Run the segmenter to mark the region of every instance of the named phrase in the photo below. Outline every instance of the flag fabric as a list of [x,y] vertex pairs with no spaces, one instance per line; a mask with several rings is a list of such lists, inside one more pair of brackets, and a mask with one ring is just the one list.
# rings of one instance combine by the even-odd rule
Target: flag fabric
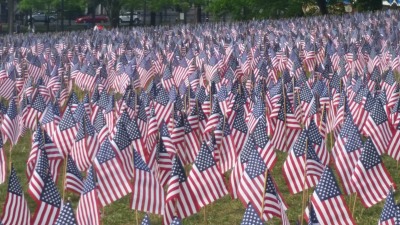
[[341,195],[341,192],[338,185],[333,173],[331,169],[327,166],[324,171],[311,197],[311,202],[312,206],[315,210],[316,216],[321,225],[325,225],[330,224],[330,225],[339,224],[355,224],[353,217],[352,217],[344,199]]
[[392,134],[390,129],[388,120],[387,115],[384,110],[384,107],[380,99],[377,99],[372,110],[369,115],[368,119],[365,125],[366,132],[372,140],[378,151],[380,155],[386,152],[390,141],[392,137]]
[[253,149],[249,154],[249,158],[245,169],[242,176],[238,189],[238,196],[241,201],[243,205],[247,205],[250,203],[253,205],[255,210],[260,217],[264,217],[264,211],[262,207],[264,200],[265,184],[267,177],[268,173],[268,169],[264,161],[257,150]]
[[54,225],[78,225],[77,221],[76,220],[72,206],[70,202],[67,202],[62,206],[61,211]]
[[151,225],[149,216],[147,215],[149,214],[146,214],[141,223],[141,225]]
[[7,196],[3,207],[2,224],[12,225],[16,225],[20,224],[29,225],[31,221],[30,212],[29,208],[24,196],[22,187],[16,172],[12,165],[9,179],[7,192]]
[[243,216],[243,218],[240,225],[263,225],[264,223],[260,217],[260,214],[257,213],[251,203],[250,202],[247,206],[247,207]]
[[68,155],[65,160],[67,160],[67,164],[65,179],[64,189],[75,193],[80,195],[82,193],[83,189],[83,178],[81,173],[75,163],[75,162],[72,157]]
[[132,209],[160,215],[163,215],[164,211],[164,203],[165,199],[164,195],[164,191],[162,187],[157,179],[154,174],[143,160],[139,154],[134,150],[133,154],[134,160],[133,159],[134,167],[133,190],[143,190],[143,192],[133,192],[130,205]]
[[97,176],[98,184],[99,201],[103,207],[119,199],[132,192],[132,187],[129,179],[125,171],[122,167],[122,164],[117,152],[118,148],[114,141],[106,139],[101,145],[94,160],[94,163]]
[[390,175],[386,169],[382,161],[378,151],[373,142],[372,138],[368,138],[365,142],[360,156],[355,168],[351,179],[354,186],[360,198],[359,198],[365,207],[370,207],[383,200],[388,192],[390,188],[394,183]]
[[44,186],[48,175],[49,165],[49,164],[46,151],[42,148],[40,149],[39,150],[40,154],[37,160],[37,162],[34,170],[31,177],[30,176],[28,187],[28,192],[33,199],[37,202],[40,202],[41,192],[42,194]]
[[48,174],[44,180],[44,185],[40,195],[39,201],[39,205],[36,209],[35,214],[32,220],[32,225],[50,224],[54,224],[60,212],[61,204],[61,196],[54,182],[50,173],[46,173]]
[[173,163],[171,175],[168,182],[168,187],[167,194],[165,202],[165,210],[164,215],[163,224],[170,224],[174,216],[176,215],[182,218],[187,217],[197,212],[199,208],[197,202],[193,201],[193,195],[188,184],[187,179],[183,165],[179,157],[175,156],[172,163]]
[[193,165],[190,173],[188,179],[188,184],[190,188],[193,192],[193,201],[198,202],[199,207],[203,207],[217,200],[227,194],[229,194],[225,186],[224,179],[218,168],[216,163],[213,158],[212,153],[205,142],[203,142],[201,148]]
[[379,225],[394,225],[398,223],[398,219],[399,219],[396,214],[397,208],[398,207],[395,203],[393,188],[390,188],[390,189],[386,197],[386,200],[384,205],[382,211],[378,224]]
[[6,115],[4,117],[3,122],[1,128],[2,132],[6,138],[5,142],[9,139],[12,145],[16,144],[18,140],[20,131],[19,132],[20,127],[19,120],[19,116],[17,110],[17,106],[14,98],[10,101]]
[[65,157],[71,150],[71,149],[75,142],[75,138],[77,133],[78,128],[77,128],[75,119],[69,106],[67,106],[60,122],[54,134],[53,139],[54,142],[63,154]]
[[98,198],[98,190],[96,184],[96,175],[92,165],[88,170],[86,179],[83,184],[83,190],[77,206],[76,217],[78,224],[95,225],[100,225],[100,213],[99,208],[100,204]]
[[86,171],[90,166],[99,148],[99,144],[97,139],[97,135],[95,132],[94,128],[90,122],[88,117],[83,110],[83,115],[80,120],[79,125],[73,145],[71,150],[70,155],[75,161],[77,166],[80,171]]

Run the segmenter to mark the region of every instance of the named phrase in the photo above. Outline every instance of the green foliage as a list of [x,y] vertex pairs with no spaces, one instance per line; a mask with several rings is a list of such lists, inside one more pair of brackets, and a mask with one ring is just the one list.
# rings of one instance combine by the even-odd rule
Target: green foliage
[[378,10],[382,9],[382,0],[359,0],[355,2],[356,6],[356,7],[358,10],[359,11],[365,11]]

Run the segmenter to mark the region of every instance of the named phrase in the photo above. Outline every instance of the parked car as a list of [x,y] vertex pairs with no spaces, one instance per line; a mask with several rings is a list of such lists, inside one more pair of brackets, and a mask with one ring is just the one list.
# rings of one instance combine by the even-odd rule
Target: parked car
[[[130,21],[130,12],[128,12],[120,14],[119,19],[121,24],[122,23],[129,23]],[[135,12],[134,14],[133,12],[133,24],[136,25],[140,24],[140,21],[139,14]]]
[[104,23],[109,21],[108,17],[103,15],[96,15],[94,21],[93,20],[92,15],[88,15],[86,16],[80,17],[75,20],[76,23]]
[[32,18],[30,18],[29,14],[28,17],[28,21],[37,22],[46,22],[46,18],[47,19],[51,22],[57,21],[56,20],[56,16],[54,14],[50,14],[48,15],[42,12],[38,12],[33,14],[32,13]]

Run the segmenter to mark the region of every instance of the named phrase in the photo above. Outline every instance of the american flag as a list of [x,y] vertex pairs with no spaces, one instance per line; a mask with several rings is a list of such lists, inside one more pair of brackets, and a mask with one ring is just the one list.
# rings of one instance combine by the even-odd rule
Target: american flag
[[264,201],[263,197],[265,197],[264,193],[265,193],[265,184],[267,177],[266,177],[268,173],[268,169],[265,163],[260,154],[256,149],[252,149],[250,153],[249,153],[247,165],[241,179],[240,183],[238,187],[238,196],[242,203],[246,205],[250,203],[254,205],[255,210],[260,217],[264,217],[264,211],[262,207]]
[[150,216],[149,218],[148,214],[146,214],[141,223],[141,225],[151,225],[150,220]]
[[109,130],[107,126],[105,118],[103,113],[97,113],[95,117],[93,122],[93,126],[97,134],[98,142],[99,143],[103,143],[103,142],[109,135]]
[[254,138],[252,134],[250,134],[246,140],[242,150],[241,150],[236,163],[232,171],[230,181],[230,185],[231,189],[230,190],[232,198],[237,199],[238,197],[238,189],[240,182],[251,152],[257,148],[255,142]]
[[307,130],[303,130],[294,145],[283,165],[282,171],[286,182],[289,188],[290,193],[295,194],[316,185],[321,174],[320,173],[321,167],[323,168],[319,159],[310,143]]
[[276,126],[274,134],[271,140],[275,148],[285,152],[288,152],[292,147],[301,131],[301,127],[294,114],[293,114],[291,105],[289,100],[286,94],[285,100],[281,98],[281,103],[278,114],[276,120]]
[[52,174],[53,180],[56,183],[58,179],[60,167],[63,160],[63,156],[62,153],[53,142],[49,135],[48,135],[46,131],[43,131],[44,146],[43,147],[45,150],[47,154],[49,161],[50,173]]
[[185,138],[185,130],[184,113],[177,110],[174,114],[174,125],[172,129],[171,136],[171,140],[175,148],[176,152],[182,160],[184,164],[188,164],[187,154]]
[[100,214],[99,207],[100,205],[98,199],[98,190],[96,186],[96,175],[93,166],[88,169],[88,171],[86,179],[83,184],[83,190],[80,198],[78,203],[76,215],[77,220],[78,224],[95,225],[100,225]]
[[31,149],[27,162],[27,167],[26,174],[28,178],[30,178],[35,167],[38,156],[41,152],[41,149],[44,149],[44,140],[43,133],[41,128],[40,123],[37,123],[37,128],[33,134],[32,141],[32,145]]
[[54,224],[60,212],[61,204],[61,196],[54,182],[50,173],[48,173],[44,180],[44,185],[42,191],[41,189],[40,197],[38,200],[39,205],[36,209],[35,214],[32,220],[32,225],[50,224]]
[[385,203],[379,220],[378,225],[393,225],[397,224],[399,219],[396,212],[398,207],[395,202],[393,190],[391,187],[386,197]]
[[[155,112],[158,118],[160,118],[159,121],[159,126],[161,125],[161,121],[164,120],[167,122],[169,121],[170,115],[173,108],[173,104],[170,100],[169,96],[167,92],[163,87],[159,87],[156,92],[157,95],[154,101],[154,104]],[[173,100],[175,99],[170,99]]]
[[43,188],[45,184],[45,180],[48,174],[47,173],[49,169],[49,164],[46,151],[45,152],[44,148],[41,148],[37,151],[40,151],[40,154],[37,160],[36,165],[31,177],[29,179],[28,192],[32,198],[36,201],[40,201],[40,195],[42,192]]
[[270,129],[264,116],[258,120],[258,121],[254,129],[252,134],[253,134],[257,147],[262,159],[263,159],[266,164],[267,168],[272,169],[274,166],[276,162],[277,158],[276,153],[272,144],[269,140],[269,137],[267,133],[268,131],[266,130]]
[[243,218],[240,224],[241,225],[264,225],[264,223],[260,217],[260,214],[256,212],[256,211],[252,205],[251,203],[248,203],[247,207],[243,216]]
[[328,164],[330,160],[330,156],[328,150],[327,150],[325,141],[323,137],[320,133],[318,128],[314,121],[315,120],[312,120],[308,128],[308,141],[309,139],[308,145],[312,146],[315,150],[316,153],[320,159],[323,164],[326,165]]
[[194,162],[200,148],[200,143],[201,145],[200,139],[198,133],[198,129],[193,129],[187,115],[183,115],[184,119],[184,125],[185,137],[184,135],[186,145],[186,149],[187,153],[186,154],[188,163],[192,163]]
[[77,133],[77,128],[75,120],[71,110],[69,106],[68,105],[59,124],[52,138],[54,142],[63,154],[64,156],[68,155],[71,149],[75,142],[75,138]]
[[311,198],[311,202],[316,214],[318,221],[322,224],[349,224],[347,225],[355,224],[355,222],[351,215],[349,210],[344,199],[341,195],[341,192],[338,185],[336,180],[332,171],[329,167],[326,167],[313,193]]
[[376,147],[380,155],[386,152],[388,146],[392,137],[392,133],[390,129],[388,119],[383,107],[384,107],[380,99],[376,99],[373,109],[370,113],[367,121],[364,128]]
[[42,96],[38,91],[37,93],[33,100],[32,99],[31,107],[28,109],[26,117],[25,116],[26,120],[24,122],[25,126],[31,129],[32,130],[34,130],[36,125],[36,119],[38,119],[41,121],[43,116],[46,109],[46,104]]
[[315,211],[311,203],[311,201],[308,206],[308,208],[306,208],[306,213],[305,211],[304,216],[306,220],[307,221],[308,221],[307,225],[320,225],[320,224],[317,217],[315,213]]
[[214,96],[212,109],[211,114],[208,118],[208,120],[205,128],[203,132],[204,132],[204,134],[208,133],[214,130],[218,124],[220,120],[220,118],[223,118],[223,115],[221,110],[216,96]]
[[361,154],[353,172],[351,179],[357,193],[360,197],[361,201],[365,207],[370,207],[376,204],[384,199],[390,188],[394,183],[390,175],[386,169],[382,161],[378,151],[373,142],[372,138],[368,138],[365,142]]
[[[399,145],[400,143],[396,141],[391,141],[389,144],[387,152],[387,154],[397,161],[400,161],[400,150],[399,152],[400,145]],[[398,140],[400,137],[400,122],[396,127],[392,134],[393,134],[392,140]]]
[[[205,142],[203,142],[200,150],[194,163],[190,174],[188,178],[188,184],[191,190],[193,190],[193,201],[198,202],[199,207],[203,207],[217,200],[227,194],[229,194],[225,186],[224,179],[217,166],[212,155],[212,153]],[[208,184],[210,185],[203,185]]]
[[163,215],[164,211],[164,206],[165,202],[164,191],[162,187],[157,179],[154,174],[146,164],[138,153],[134,150],[133,154],[134,160],[134,171],[133,186],[133,190],[142,190],[141,192],[135,191],[132,195],[131,204],[131,208],[137,210],[160,215]]
[[4,204],[3,211],[2,220],[2,224],[30,224],[31,220],[29,208],[26,201],[24,197],[23,190],[16,172],[12,165],[9,179],[7,192],[7,196]]
[[188,78],[187,77],[189,71],[189,67],[187,62],[185,58],[181,58],[183,59],[179,60],[179,64],[178,62],[177,65],[172,65],[174,66],[173,73],[173,79],[174,79],[176,84],[179,85],[180,85],[182,81],[183,81]]
[[[351,181],[351,177],[360,155],[362,150],[363,144],[360,133],[353,123],[352,125],[348,126],[344,125],[340,133],[336,139],[336,141],[332,150],[333,161],[337,172],[342,183],[345,194],[350,194],[355,192],[354,186]],[[350,114],[346,120],[351,121],[351,116]]]
[[214,132],[216,144],[216,149],[214,157],[221,172],[224,173],[229,170],[233,167],[237,157],[237,149],[234,145],[232,138],[230,125],[228,119],[224,118],[221,118],[219,123],[216,128]]
[[120,158],[122,163],[122,167],[123,167],[129,179],[133,179],[133,169],[134,171],[133,164],[133,147],[131,144],[131,140],[130,138],[126,127],[125,124],[120,121],[119,123],[118,121],[116,128],[117,130],[113,140],[117,146],[119,151],[118,152]]
[[180,218],[176,217],[174,217],[174,218],[170,225],[183,225],[183,224]]
[[118,148],[114,141],[106,139],[101,145],[94,160],[94,163],[96,171],[98,180],[98,184],[99,200],[103,207],[119,199],[132,192],[132,188],[128,177],[124,169],[122,169],[122,164],[117,152]]
[[19,136],[20,130],[19,132],[20,127],[19,114],[18,116],[16,101],[15,103],[15,99],[12,99],[9,104],[7,112],[4,117],[4,119],[1,128],[2,132],[5,136],[6,138],[5,142],[9,139],[11,144],[14,145],[17,143]]
[[193,195],[188,184],[187,179],[184,168],[181,161],[177,155],[173,160],[173,164],[172,168],[171,175],[168,182],[168,187],[165,206],[164,218],[163,223],[166,224],[170,224],[174,216],[177,215],[182,218],[184,218],[196,213],[199,208],[197,202],[193,201]]
[[83,189],[83,178],[81,173],[76,165],[76,164],[72,157],[68,155],[66,161],[67,159],[67,165],[65,179],[64,189],[67,190],[74,192],[79,195],[82,193]]
[[248,133],[248,129],[247,125],[245,121],[245,112],[244,107],[246,106],[239,106],[239,108],[235,110],[236,114],[235,118],[233,122],[231,134],[234,144],[235,148],[239,151],[241,150],[244,145],[246,138],[247,140]]
[[149,57],[144,57],[146,58],[142,59],[138,67],[137,68],[138,73],[139,71],[140,78],[140,82],[142,87],[145,87],[146,85],[153,76],[155,72],[155,70],[153,66],[152,65],[151,58]]
[[80,171],[86,171],[90,166],[98,150],[99,146],[98,140],[94,128],[90,122],[88,117],[84,110],[82,113],[83,115],[79,123],[79,127],[70,153]]
[[264,206],[262,215],[263,219],[267,221],[268,220],[272,218],[273,216],[280,217],[282,221],[282,224],[287,225],[289,225],[289,221],[286,214],[287,206],[284,202],[281,194],[277,188],[276,184],[273,179],[271,175],[272,174],[267,174],[266,182],[266,186],[264,196]]
[[77,220],[76,220],[72,206],[70,202],[67,202],[62,206],[61,211],[54,225],[78,225]]
[[168,130],[167,124],[163,121],[162,120],[160,127],[160,137],[164,145],[165,149],[170,155],[171,157],[177,153],[177,151],[175,147],[171,137]]
[[165,70],[164,71],[163,76],[161,81],[163,85],[164,88],[169,92],[172,87],[176,86],[174,78],[170,69],[171,68],[167,66]]
[[[13,93],[16,86],[17,71],[15,67],[13,66],[11,66],[8,70],[6,74],[4,69],[0,71],[0,96],[5,98],[8,100],[9,100],[13,97]],[[1,73],[1,72],[3,72],[5,73]]]
[[61,119],[60,116],[59,112],[58,103],[54,104],[51,102],[49,102],[46,109],[42,119],[42,124],[45,130],[46,130],[50,137],[52,137],[57,128],[58,125]]

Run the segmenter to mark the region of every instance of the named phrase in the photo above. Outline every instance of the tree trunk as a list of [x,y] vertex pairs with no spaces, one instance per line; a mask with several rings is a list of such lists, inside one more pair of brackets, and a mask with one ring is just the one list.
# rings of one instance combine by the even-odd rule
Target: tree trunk
[[132,26],[133,26],[133,12],[134,14],[133,9],[131,6],[130,11],[130,20],[129,25]]
[[151,19],[150,23],[152,27],[153,26],[156,26],[156,12],[151,11],[150,13]]
[[14,30],[14,0],[8,0],[8,30],[9,34],[12,34]]
[[161,10],[159,13],[159,24],[162,25],[163,21],[163,13]]
[[144,9],[143,22],[143,26],[147,25],[146,24],[147,12],[147,0],[144,0]]
[[202,12],[201,5],[198,5],[197,8],[197,23],[201,23],[202,21]]
[[326,2],[325,0],[317,0],[317,4],[320,9],[321,14],[324,15],[328,14],[328,12]]

